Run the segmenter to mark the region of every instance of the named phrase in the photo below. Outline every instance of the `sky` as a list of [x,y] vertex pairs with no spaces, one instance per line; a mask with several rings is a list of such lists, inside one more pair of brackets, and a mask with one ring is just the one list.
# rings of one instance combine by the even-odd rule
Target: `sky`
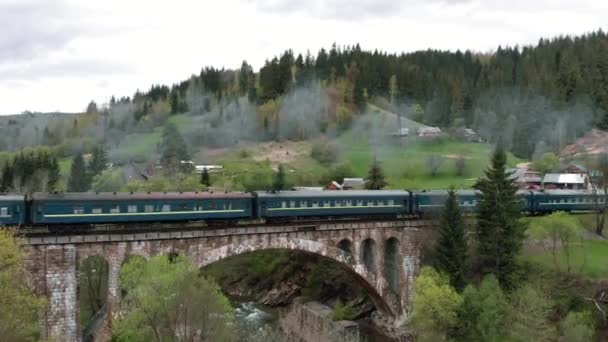
[[541,37],[554,37],[560,35],[577,35],[600,29],[607,30],[608,1],[592,0],[402,0],[398,1],[380,0],[176,0],[170,1],[140,0],[0,0],[0,114],[16,114],[26,110],[46,112],[54,111],[75,112],[83,111],[91,99],[100,104],[107,103],[112,95],[131,96],[137,89],[146,90],[153,84],[173,84],[199,72],[203,66],[238,68],[243,60],[247,60],[257,70],[265,60],[290,48],[296,53],[310,51],[314,54],[322,47],[329,48],[334,42],[340,45],[360,44],[363,49],[378,49],[390,52],[406,52],[424,49],[491,51],[499,46],[536,44]]

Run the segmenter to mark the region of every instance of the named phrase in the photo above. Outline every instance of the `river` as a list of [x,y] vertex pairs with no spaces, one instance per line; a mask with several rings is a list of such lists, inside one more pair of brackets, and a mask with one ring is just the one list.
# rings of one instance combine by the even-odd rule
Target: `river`
[[[232,305],[235,309],[235,315],[241,336],[243,336],[243,341],[274,341],[278,342],[282,341],[281,337],[278,332],[278,326],[279,314],[278,309],[272,308],[250,301],[231,298]],[[361,341],[370,342],[393,342],[394,340],[384,335],[371,325],[363,320],[359,321],[360,327]]]

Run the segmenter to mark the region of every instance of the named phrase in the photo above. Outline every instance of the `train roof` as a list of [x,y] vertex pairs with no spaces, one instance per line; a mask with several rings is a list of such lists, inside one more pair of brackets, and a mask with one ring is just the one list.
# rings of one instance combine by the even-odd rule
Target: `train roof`
[[[556,195],[569,195],[567,196],[576,195],[593,196],[594,192],[593,191],[585,190],[581,190],[559,189],[552,189],[550,190],[534,191],[534,194],[543,195],[541,194]],[[605,191],[601,190],[598,190],[597,193],[599,195],[603,195]]]
[[[445,196],[448,194],[448,190],[427,190],[425,191],[415,191],[414,193],[417,195],[421,195],[440,196]],[[456,190],[456,194],[459,195],[475,195],[479,193],[479,191],[477,190]]]
[[39,201],[64,201],[93,200],[160,200],[164,199],[179,200],[229,199],[238,199],[240,198],[247,199],[254,198],[252,194],[244,192],[152,192],[148,193],[144,192],[136,192],[132,193],[126,192],[102,192],[98,193],[90,192],[84,193],[33,193],[32,199]]
[[345,197],[343,198],[352,197],[375,197],[398,196],[409,196],[409,192],[401,190],[328,190],[326,191],[305,190],[301,191],[285,191],[275,192],[257,191],[256,193],[258,197],[263,198],[313,198],[324,197],[322,198],[331,197],[338,198]]
[[25,196],[24,195],[12,194],[0,194],[0,201],[23,201],[25,200]]

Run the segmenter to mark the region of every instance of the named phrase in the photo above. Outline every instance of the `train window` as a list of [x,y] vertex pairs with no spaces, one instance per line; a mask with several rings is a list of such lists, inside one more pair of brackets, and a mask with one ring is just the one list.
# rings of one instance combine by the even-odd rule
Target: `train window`
[[301,209],[303,207],[308,207],[307,202],[308,201],[300,201],[300,205]]
[[92,214],[101,214],[103,213],[102,208],[93,208],[92,210]]
[[232,210],[232,202],[229,202],[227,205],[227,210]]
[[4,207],[0,208],[0,216],[7,217],[5,216],[9,216],[9,214],[8,207]]
[[367,206],[374,206],[374,202],[372,201],[367,201]]
[[319,206],[317,201],[316,200],[312,202],[312,207],[318,207]]
[[171,210],[171,206],[168,204],[163,204],[162,207],[161,211],[164,212],[170,212]]
[[356,205],[359,206],[363,206],[363,200],[357,200]]
[[114,206],[110,209],[110,213],[120,213],[120,208],[117,204],[116,206]]
[[84,214],[84,208],[82,207],[74,207],[73,209],[73,213],[76,214]]
[[145,205],[144,208],[144,212],[150,213],[148,212],[154,212],[154,206],[152,205]]
[[138,205],[129,205],[127,209],[128,209],[128,213],[136,213],[138,211],[137,206]]
[[296,206],[296,201],[290,201],[290,207],[295,208]]
[[281,208],[286,208],[287,206],[287,205],[286,201],[282,201],[281,204]]
[[346,206],[352,206],[352,200],[346,200]]
[[391,199],[392,200],[388,200],[388,204],[389,206],[393,206],[395,203],[395,201]]
[[324,201],[323,206],[326,207],[330,207],[330,201],[326,201],[328,200]]

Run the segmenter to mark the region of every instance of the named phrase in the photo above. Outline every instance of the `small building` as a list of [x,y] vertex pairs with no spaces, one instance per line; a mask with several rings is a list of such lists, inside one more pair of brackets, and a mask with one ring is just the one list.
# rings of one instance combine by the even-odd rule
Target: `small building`
[[583,190],[588,190],[590,187],[590,182],[589,178],[587,174],[573,173],[562,173],[560,174],[546,174],[543,179],[543,187],[546,189],[560,189]]
[[389,135],[396,137],[408,137],[409,135],[409,128],[401,128],[394,132]]
[[429,138],[437,137],[441,136],[442,132],[440,128],[438,127],[422,127],[418,128],[417,133],[418,137],[431,137]]
[[463,139],[468,142],[482,142],[482,140],[480,136],[473,130],[469,128],[464,128],[462,135]]
[[364,189],[366,181],[362,178],[344,178],[342,186],[342,190]]
[[195,165],[194,168],[195,172],[197,173],[201,173],[205,170],[203,169],[207,169],[208,172],[218,172],[222,170],[224,166],[220,165]]
[[510,178],[517,184],[520,189],[540,189],[542,186],[542,176],[540,172],[535,171],[527,169],[519,168],[509,169],[506,171],[510,174]]

